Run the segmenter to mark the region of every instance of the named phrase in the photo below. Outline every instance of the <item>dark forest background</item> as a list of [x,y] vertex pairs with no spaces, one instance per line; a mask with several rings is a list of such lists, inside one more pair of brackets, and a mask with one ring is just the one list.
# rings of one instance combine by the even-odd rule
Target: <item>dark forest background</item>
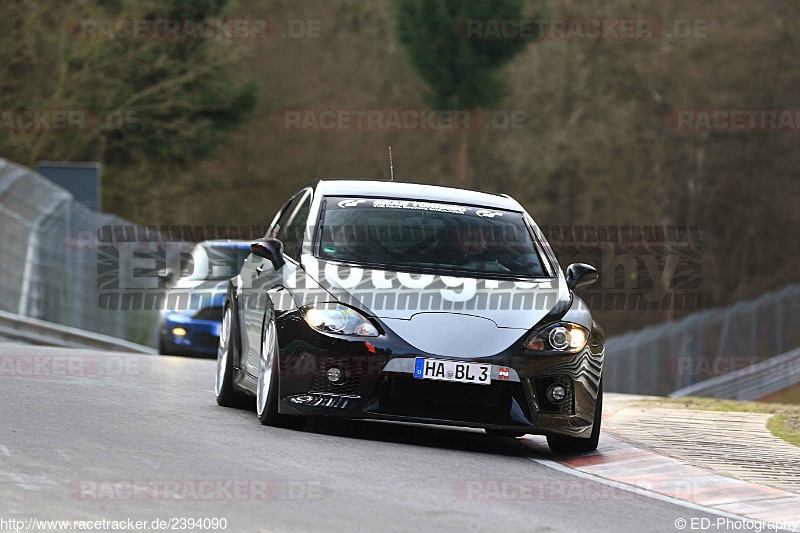
[[[6,0],[0,12],[0,109],[91,109],[99,116],[134,116],[130,123],[77,131],[10,131],[0,128],[0,156],[31,166],[38,160],[102,160],[104,209],[142,224],[265,225],[288,195],[313,178],[388,178],[386,146],[392,144],[398,180],[451,185],[511,194],[545,227],[653,226],[698,228],[702,246],[617,247],[604,258],[599,247],[554,243],[563,263],[583,258],[615,269],[601,289],[657,288],[647,274],[646,255],[656,257],[667,292],[697,294],[699,307],[729,304],[796,281],[800,267],[800,134],[795,131],[677,131],[668,118],[678,109],[800,109],[800,3],[788,0],[602,0],[472,2],[363,0],[244,1],[235,4],[222,0]],[[556,19],[655,19],[667,29],[694,27],[696,31],[683,37],[623,40],[559,39],[507,42],[490,52],[455,36],[446,18],[518,12],[523,16]],[[468,106],[522,115],[522,128],[487,128],[471,131],[288,131],[275,126],[275,116],[285,110],[458,109]],[[75,24],[90,18],[212,18],[272,18],[288,36],[265,40],[174,41],[80,39]],[[424,59],[450,45],[457,47],[458,72],[471,71],[479,94],[451,93],[440,83]],[[600,318],[612,333],[680,317],[687,310],[659,304],[644,313],[611,305]]]

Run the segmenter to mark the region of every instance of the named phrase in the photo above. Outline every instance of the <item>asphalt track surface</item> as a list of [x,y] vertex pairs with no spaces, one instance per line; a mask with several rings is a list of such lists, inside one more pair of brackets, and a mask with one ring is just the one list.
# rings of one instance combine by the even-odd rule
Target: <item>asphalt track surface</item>
[[713,514],[609,487],[533,461],[552,459],[543,437],[527,446],[517,439],[487,436],[480,430],[393,423],[314,419],[301,431],[260,426],[253,410],[217,407],[213,396],[214,360],[95,352],[0,343],[0,519],[104,520],[166,520],[172,518],[226,518],[227,531],[537,531],[544,532],[613,531],[677,531],[677,519],[719,518]]

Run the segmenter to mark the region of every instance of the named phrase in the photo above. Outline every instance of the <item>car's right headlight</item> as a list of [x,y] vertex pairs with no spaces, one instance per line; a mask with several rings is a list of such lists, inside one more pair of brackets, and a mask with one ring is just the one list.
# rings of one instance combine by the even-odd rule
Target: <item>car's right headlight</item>
[[533,351],[560,351],[568,353],[577,353],[584,349],[588,341],[589,336],[589,332],[585,327],[569,322],[559,322],[550,325],[535,332],[530,335],[525,344],[526,348]]
[[307,323],[316,330],[323,332],[334,333],[346,335],[365,336],[371,337],[380,335],[377,328],[365,317],[353,309],[339,304],[324,304],[320,307],[310,306],[303,308],[303,315]]

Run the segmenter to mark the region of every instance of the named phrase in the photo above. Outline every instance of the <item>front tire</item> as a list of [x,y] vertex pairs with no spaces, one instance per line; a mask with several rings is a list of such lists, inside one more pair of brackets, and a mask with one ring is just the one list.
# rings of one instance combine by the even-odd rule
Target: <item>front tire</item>
[[595,408],[594,419],[591,434],[589,438],[584,438],[556,435],[548,435],[547,440],[548,446],[554,454],[561,455],[567,455],[590,452],[597,449],[599,442],[600,428],[602,421],[603,388],[601,379],[599,386],[598,395]]
[[259,365],[256,401],[256,412],[261,425],[287,427],[298,427],[304,423],[304,418],[280,414],[278,410],[279,396],[279,357],[277,327],[272,309],[268,309],[262,330],[262,339],[259,360]]
[[234,316],[232,308],[229,303],[225,308],[223,315],[223,321],[220,333],[220,342],[217,355],[217,367],[215,389],[217,403],[222,406],[229,407],[242,407],[246,398],[242,393],[235,390],[233,382],[233,352],[235,345],[235,337]]
[[169,355],[168,352],[166,339],[164,334],[159,334],[158,351],[159,355]]

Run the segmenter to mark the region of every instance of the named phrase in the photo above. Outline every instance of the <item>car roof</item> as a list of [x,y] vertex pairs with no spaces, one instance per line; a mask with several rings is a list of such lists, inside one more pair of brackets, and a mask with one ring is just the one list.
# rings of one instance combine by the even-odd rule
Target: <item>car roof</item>
[[465,189],[443,186],[403,182],[367,180],[320,180],[314,184],[317,191],[326,196],[345,196],[390,198],[439,202],[471,205],[517,211],[523,211],[522,206],[515,200],[508,196]]

